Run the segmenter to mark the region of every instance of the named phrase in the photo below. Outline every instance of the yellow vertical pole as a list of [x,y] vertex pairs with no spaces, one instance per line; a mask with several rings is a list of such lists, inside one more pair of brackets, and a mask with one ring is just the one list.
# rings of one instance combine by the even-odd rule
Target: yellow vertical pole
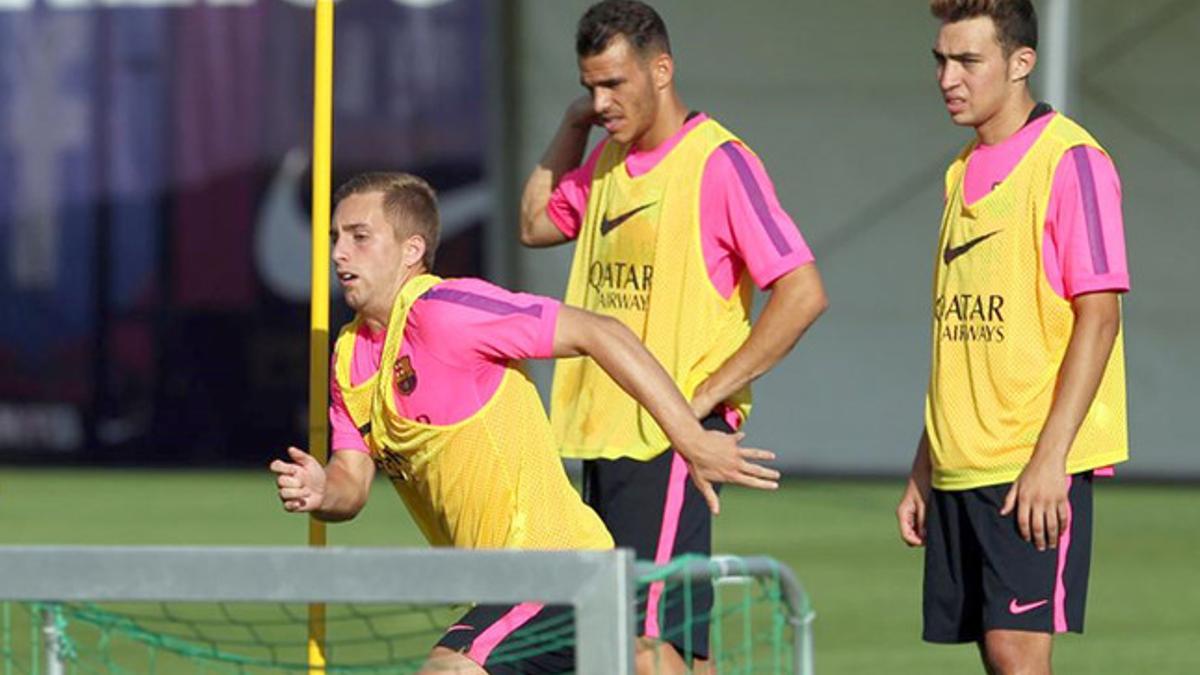
[[[312,203],[312,231],[309,408],[309,452],[324,464],[327,460],[328,432],[329,305],[330,221],[332,120],[333,0],[316,0],[315,20]],[[313,603],[308,610],[308,661],[310,674],[324,674],[326,663],[325,640],[325,605]],[[310,517],[308,537],[310,546],[323,547],[326,543],[325,523]]]

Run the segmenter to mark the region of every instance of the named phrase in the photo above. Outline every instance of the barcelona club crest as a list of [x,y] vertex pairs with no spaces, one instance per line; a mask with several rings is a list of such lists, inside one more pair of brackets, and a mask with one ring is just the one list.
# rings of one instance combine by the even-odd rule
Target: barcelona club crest
[[414,391],[417,385],[417,375],[412,366],[411,360],[409,356],[402,356],[395,361],[393,367],[394,373],[394,377],[398,391],[403,395],[409,395]]

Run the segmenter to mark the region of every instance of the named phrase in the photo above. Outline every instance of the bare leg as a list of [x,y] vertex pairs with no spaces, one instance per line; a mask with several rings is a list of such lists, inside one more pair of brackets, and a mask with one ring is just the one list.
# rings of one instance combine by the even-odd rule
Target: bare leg
[[637,675],[681,675],[687,672],[685,664],[674,647],[668,643],[643,637],[638,637],[635,661]]
[[990,630],[985,633],[984,642],[985,665],[990,667],[989,672],[995,675],[1051,675],[1052,671],[1051,659],[1052,643],[1052,635],[1047,633],[1007,630]]
[[983,666],[987,675],[998,675],[996,671],[993,669],[988,661],[986,649],[984,641],[982,639],[976,643]]
[[462,675],[487,675],[486,671],[463,653],[444,647],[439,646],[433,649],[418,675],[445,675],[449,674]]

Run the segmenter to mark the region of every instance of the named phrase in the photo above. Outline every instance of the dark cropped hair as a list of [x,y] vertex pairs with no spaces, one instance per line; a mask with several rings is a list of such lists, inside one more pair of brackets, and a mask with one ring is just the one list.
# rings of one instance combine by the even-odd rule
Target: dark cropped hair
[[1021,47],[1037,48],[1038,40],[1038,26],[1036,12],[1031,0],[931,0],[930,7],[932,14],[944,23],[951,23],[982,16],[991,18],[995,26],[998,38],[1006,56]]
[[416,175],[400,172],[367,172],[352,177],[338,188],[333,197],[333,207],[349,196],[377,192],[382,193],[384,214],[392,226],[398,241],[414,234],[422,237],[426,246],[423,262],[427,270],[432,270],[440,235],[440,222],[435,191],[426,181]]
[[616,35],[624,36],[642,57],[657,53],[671,54],[667,29],[660,15],[648,5],[638,0],[604,0],[591,6],[580,19],[576,35],[576,50],[578,58],[593,56],[604,51]]

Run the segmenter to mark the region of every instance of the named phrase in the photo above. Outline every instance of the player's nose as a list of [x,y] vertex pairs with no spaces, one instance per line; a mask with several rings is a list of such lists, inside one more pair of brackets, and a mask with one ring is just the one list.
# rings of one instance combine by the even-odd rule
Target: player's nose
[[611,98],[607,93],[597,89],[592,96],[592,103],[593,111],[598,115],[604,115],[610,107]]

